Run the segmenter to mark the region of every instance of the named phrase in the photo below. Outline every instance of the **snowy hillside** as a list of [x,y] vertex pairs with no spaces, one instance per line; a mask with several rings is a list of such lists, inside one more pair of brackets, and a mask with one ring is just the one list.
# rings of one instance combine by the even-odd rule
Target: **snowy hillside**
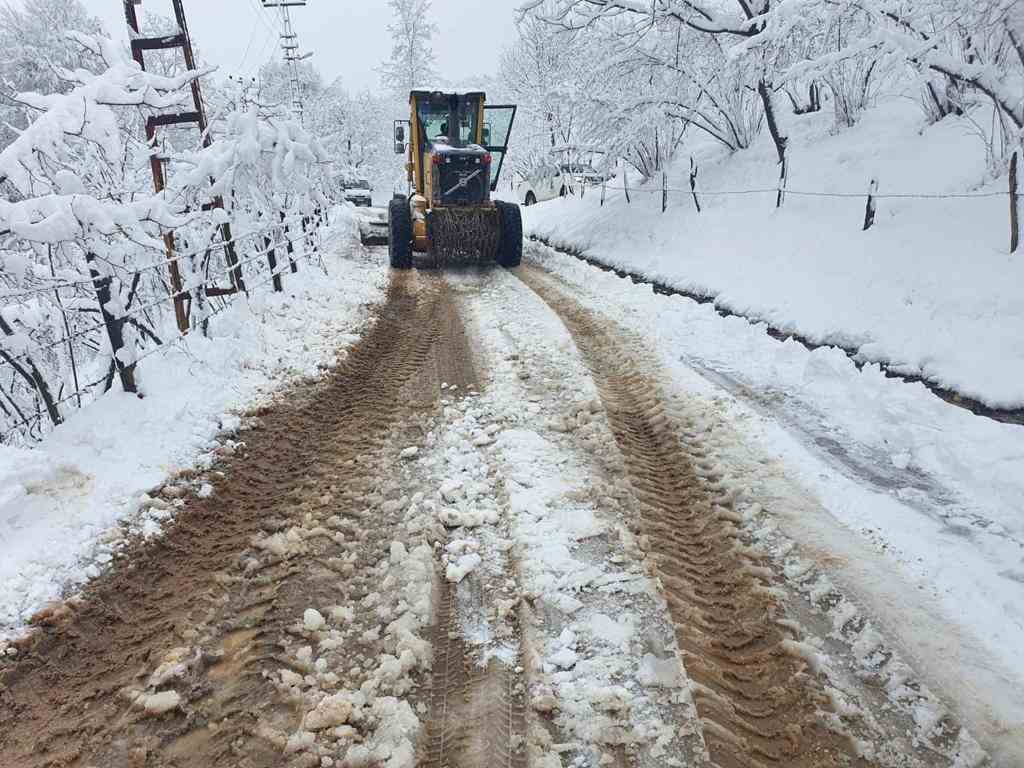
[[[987,178],[985,148],[970,121],[952,116],[928,127],[918,106],[907,98],[893,97],[867,112],[856,126],[836,133],[828,111],[791,117],[790,191],[781,210],[774,208],[777,158],[765,132],[750,149],[730,155],[702,141],[695,146],[699,215],[689,192],[690,158],[683,152],[668,171],[669,208],[661,213],[661,177],[632,192],[632,204],[627,203],[620,176],[609,183],[604,207],[598,189],[524,209],[527,232],[554,244],[584,251],[588,257],[715,300],[716,305],[817,342],[856,350],[861,360],[885,362],[892,371],[915,375],[999,409],[1024,407],[1024,301],[1019,286],[1024,284],[1024,256],[1008,254],[1009,220],[1005,178]],[[879,195],[912,193],[923,197],[879,198],[875,226],[862,232],[868,185],[877,178]],[[851,193],[852,197],[804,196],[798,192]],[[749,194],[710,194],[768,188],[768,192]],[[993,196],[941,198],[962,193]]]

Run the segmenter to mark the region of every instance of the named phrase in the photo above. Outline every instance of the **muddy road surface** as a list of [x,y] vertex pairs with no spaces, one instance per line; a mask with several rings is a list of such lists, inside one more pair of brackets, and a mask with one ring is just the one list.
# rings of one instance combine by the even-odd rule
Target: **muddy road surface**
[[37,630],[0,669],[0,767],[11,768],[366,766],[453,768],[541,766],[903,767],[986,765],[985,753],[870,622],[855,611],[836,627],[824,610],[851,596],[804,587],[828,563],[819,557],[799,573],[784,565],[757,531],[770,510],[753,495],[742,466],[725,458],[723,430],[708,409],[674,390],[643,342],[581,302],[568,286],[536,265],[511,271],[397,272],[359,339],[323,377],[296,386],[244,420],[241,432],[225,438],[219,464],[201,473],[174,478],[152,495],[175,514],[160,538],[133,542],[81,595],[36,617]]

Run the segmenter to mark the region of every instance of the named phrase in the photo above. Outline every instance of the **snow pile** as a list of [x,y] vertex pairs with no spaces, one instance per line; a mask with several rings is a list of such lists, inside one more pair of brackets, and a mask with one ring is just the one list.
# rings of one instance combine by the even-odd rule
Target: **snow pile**
[[[323,611],[316,607],[306,608],[293,630],[309,643],[290,648],[291,666],[279,669],[276,685],[288,698],[300,700],[306,712],[300,729],[285,735],[263,723],[264,736],[283,746],[285,754],[310,753],[327,766],[339,759],[352,766],[386,765],[392,768],[413,768],[415,745],[422,725],[405,697],[414,687],[412,674],[430,669],[434,650],[422,634],[431,620],[434,583],[434,558],[432,546],[422,542],[409,549],[400,541],[392,541],[388,551],[369,575],[375,589],[361,600],[357,611],[350,606],[333,606]],[[361,681],[357,689],[336,689],[346,679]],[[327,521],[328,528],[337,528],[341,521],[337,518]],[[355,648],[376,649],[376,653],[354,652]],[[304,535],[308,538],[318,529],[306,527]],[[357,540],[346,543],[350,550],[360,546]],[[293,669],[308,670],[302,675]]]
[[[247,302],[241,298],[211,322],[209,339],[195,333],[185,342],[144,360],[137,375],[144,400],[112,391],[87,408],[75,413],[37,448],[28,452],[0,445],[0,585],[0,638],[17,635],[33,613],[74,585],[99,573],[122,539],[122,521],[144,535],[155,535],[171,516],[180,499],[151,497],[147,492],[178,471],[193,466],[206,467],[238,447],[229,434],[243,423],[237,413],[250,408],[290,379],[320,375],[362,322],[367,305],[381,299],[387,272],[377,260],[364,262],[348,258],[326,257],[326,275],[307,265],[283,294],[258,293]],[[200,492],[202,487],[172,486],[169,493]],[[283,540],[266,541],[267,547],[288,546]]]
[[[788,197],[782,210],[774,210],[774,195],[703,196],[698,215],[689,196],[689,157],[683,157],[669,171],[670,208],[662,215],[659,182],[633,192],[630,205],[621,192],[609,190],[602,208],[598,191],[524,208],[526,232],[578,249],[601,261],[693,293],[714,297],[716,305],[817,342],[855,349],[864,360],[885,362],[896,371],[918,375],[995,407],[1024,407],[1024,349],[1019,342],[1019,329],[1024,326],[1024,302],[1017,287],[1024,282],[1024,259],[1007,254],[1008,220],[1005,196],[970,199],[880,199],[875,227],[862,233],[865,198]],[[925,128],[919,111],[910,101],[895,98],[866,113],[856,127],[834,134],[828,112],[791,117],[790,189],[829,192],[866,192],[870,178],[879,179],[879,192],[948,193],[1006,191],[1005,178],[987,183],[985,149],[967,120],[953,116]],[[698,192],[773,187],[778,171],[768,132],[763,132],[752,148],[726,157],[711,146],[698,151]]]

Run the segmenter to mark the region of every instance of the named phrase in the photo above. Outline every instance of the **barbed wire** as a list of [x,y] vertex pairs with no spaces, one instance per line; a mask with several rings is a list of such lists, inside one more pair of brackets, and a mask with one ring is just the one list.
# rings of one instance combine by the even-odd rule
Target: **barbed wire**
[[759,194],[777,194],[781,191],[785,195],[832,198],[857,198],[862,199],[870,196],[876,199],[962,199],[1004,197],[1010,196],[1010,190],[982,192],[939,193],[897,192],[886,193],[862,191],[858,192],[831,192],[772,187],[732,190],[710,190],[670,187],[655,187],[645,186],[636,188],[620,186],[609,186],[597,184],[588,188],[603,188],[607,191],[648,194],[661,194],[665,192],[684,193],[689,195],[706,196],[737,196]]

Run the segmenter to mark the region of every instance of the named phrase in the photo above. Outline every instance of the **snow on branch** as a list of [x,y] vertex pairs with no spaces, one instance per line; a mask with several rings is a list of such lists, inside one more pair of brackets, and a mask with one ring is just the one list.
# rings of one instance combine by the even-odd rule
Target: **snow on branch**
[[106,68],[98,74],[83,70],[58,70],[63,79],[76,84],[67,94],[18,93],[14,100],[41,113],[12,143],[0,152],[0,182],[9,181],[20,194],[27,196],[55,191],[51,176],[54,170],[74,165],[69,140],[77,139],[92,144],[106,162],[116,163],[122,151],[121,133],[113,107],[143,107],[158,111],[180,107],[189,96],[186,87],[204,72],[195,71],[176,77],[164,77],[146,72],[110,39],[68,31],[67,36],[101,59]]
[[276,211],[281,207],[280,201],[290,196],[312,196],[322,176],[321,167],[329,162],[329,158],[319,141],[294,121],[263,119],[254,111],[237,111],[227,116],[224,122],[224,131],[212,145],[178,158],[183,166],[189,166],[189,171],[181,173],[176,186],[223,198],[230,209],[246,205],[250,201],[258,201],[261,208]]

